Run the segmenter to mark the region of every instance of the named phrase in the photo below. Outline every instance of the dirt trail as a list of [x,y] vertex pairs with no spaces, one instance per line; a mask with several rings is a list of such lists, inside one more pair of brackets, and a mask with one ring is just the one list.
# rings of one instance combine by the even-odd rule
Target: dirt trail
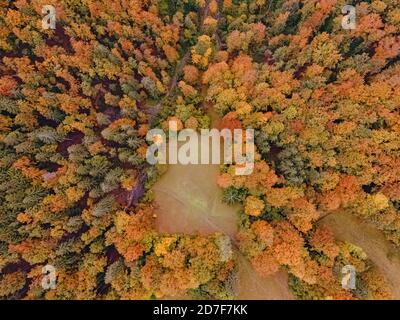
[[267,278],[263,278],[256,273],[248,260],[243,255],[239,255],[238,282],[238,292],[237,299],[242,300],[290,300],[294,299],[293,295],[288,288],[287,279],[287,273],[281,271]]
[[338,239],[344,241],[348,241],[362,248],[368,256],[388,279],[392,286],[394,299],[400,299],[400,256],[399,252],[384,236],[381,232],[372,226],[349,214],[343,212],[339,212],[330,215],[324,218],[319,223],[328,227],[335,233],[335,235]]

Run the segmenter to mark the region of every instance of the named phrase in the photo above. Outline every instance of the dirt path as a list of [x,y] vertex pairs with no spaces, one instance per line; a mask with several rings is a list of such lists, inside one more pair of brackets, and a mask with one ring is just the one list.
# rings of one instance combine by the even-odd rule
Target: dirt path
[[394,299],[400,299],[400,256],[399,252],[384,236],[381,232],[370,225],[351,215],[343,212],[339,212],[329,215],[319,222],[319,223],[328,227],[333,231],[338,239],[344,241],[348,241],[362,248],[368,256],[388,279],[392,286]]
[[237,299],[242,300],[290,300],[294,299],[293,295],[290,291],[287,284],[287,273],[281,271],[267,278],[263,278],[256,273],[250,263],[243,255],[239,255],[238,274],[238,292]]

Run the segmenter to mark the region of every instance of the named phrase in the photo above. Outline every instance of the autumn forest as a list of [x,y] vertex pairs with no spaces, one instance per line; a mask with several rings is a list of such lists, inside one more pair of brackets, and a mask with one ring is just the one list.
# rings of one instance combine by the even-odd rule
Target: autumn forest
[[[240,275],[244,262],[257,279],[279,282],[286,292],[284,298],[314,300],[400,299],[400,0],[112,0],[0,0],[0,299],[124,299],[237,299],[245,278]],[[220,228],[191,232],[177,228],[182,221],[197,227],[175,211],[174,219],[167,217],[160,202],[159,183],[173,175],[172,165],[150,164],[146,161],[147,133],[154,128],[166,129],[172,120],[178,129],[253,129],[255,144],[254,169],[250,175],[238,175],[234,172],[241,164],[220,164],[213,177],[202,181],[205,193],[213,185],[218,191],[215,209],[221,204],[231,209],[208,216],[212,202],[199,200],[188,182],[176,200],[166,196],[167,201],[178,202],[185,198],[202,212],[196,219],[209,221],[217,214],[234,223],[232,234]],[[342,8],[348,4],[355,9],[355,27],[344,28]],[[45,5],[55,7],[54,28],[43,28]],[[343,285],[344,270],[350,266],[356,271],[356,283],[350,288]],[[50,265],[54,283],[49,288],[43,280]],[[163,216],[166,224],[178,226],[173,230],[160,227]],[[173,178],[182,184],[185,178],[176,174]],[[270,290],[266,282],[260,282],[263,290]],[[252,298],[267,299],[260,293]],[[282,299],[281,295],[272,293],[273,298]]]

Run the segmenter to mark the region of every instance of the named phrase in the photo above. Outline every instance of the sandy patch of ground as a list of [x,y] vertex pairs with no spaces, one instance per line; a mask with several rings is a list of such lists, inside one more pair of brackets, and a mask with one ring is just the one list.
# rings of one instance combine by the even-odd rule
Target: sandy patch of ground
[[188,233],[192,234],[198,232],[202,234],[208,234],[216,232],[220,232],[233,237],[236,232],[237,216],[236,212],[237,208],[230,207],[221,203],[221,190],[219,190],[215,182],[215,178],[218,172],[218,165],[189,165],[185,166],[179,165],[170,165],[168,171],[156,184],[153,188],[157,205],[159,206],[156,224],[159,231],[168,233],[177,232]]

